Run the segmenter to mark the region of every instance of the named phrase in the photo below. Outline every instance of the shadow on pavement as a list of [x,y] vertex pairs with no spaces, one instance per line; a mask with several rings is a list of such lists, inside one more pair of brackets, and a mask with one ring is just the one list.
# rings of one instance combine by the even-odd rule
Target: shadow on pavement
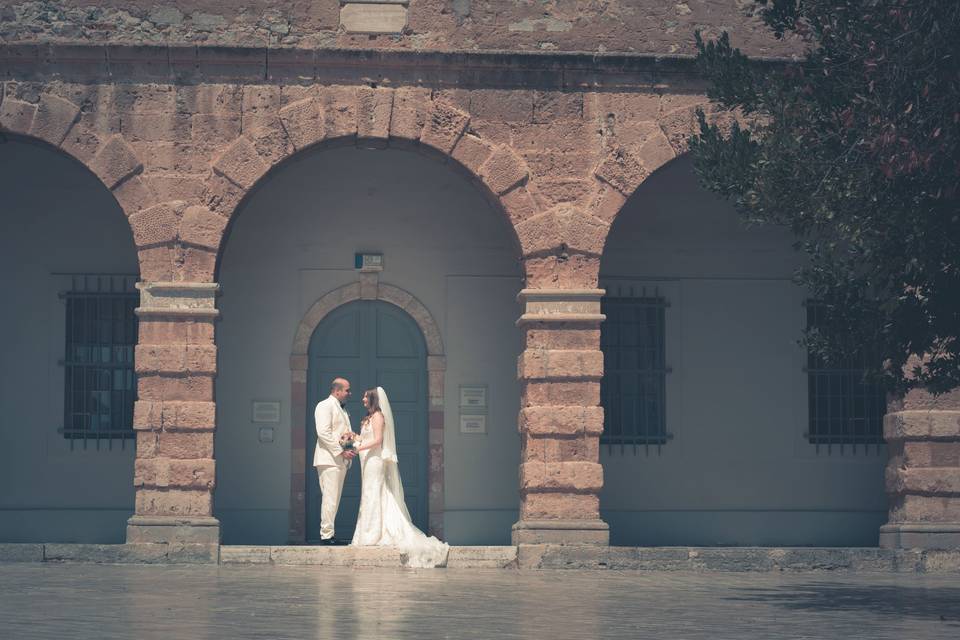
[[817,612],[861,612],[872,615],[882,615],[913,619],[938,620],[948,625],[960,627],[960,588],[950,587],[914,587],[887,585],[843,585],[813,582],[773,588],[759,588],[737,589],[738,595],[729,596],[728,600],[760,602],[793,610]]

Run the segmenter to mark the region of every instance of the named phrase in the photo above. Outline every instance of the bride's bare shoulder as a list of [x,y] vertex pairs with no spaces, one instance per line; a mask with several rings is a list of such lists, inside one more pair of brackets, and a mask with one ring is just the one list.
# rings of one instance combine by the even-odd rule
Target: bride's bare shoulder
[[379,411],[377,411],[370,416],[370,422],[380,425],[384,425],[384,415]]

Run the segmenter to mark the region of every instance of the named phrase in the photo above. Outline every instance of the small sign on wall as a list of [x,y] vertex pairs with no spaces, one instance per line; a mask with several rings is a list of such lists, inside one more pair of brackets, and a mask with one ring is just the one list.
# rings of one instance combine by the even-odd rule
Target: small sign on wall
[[279,423],[281,420],[281,402],[270,400],[254,400],[252,403],[252,416],[251,421],[255,423]]
[[460,433],[481,434],[486,434],[486,415],[460,415]]
[[460,398],[460,432],[470,434],[486,434],[486,420],[488,412],[488,385],[476,385],[463,385],[459,386]]
[[462,385],[460,388],[460,404],[461,412],[470,409],[482,410],[485,412],[487,405],[487,387],[484,385]]

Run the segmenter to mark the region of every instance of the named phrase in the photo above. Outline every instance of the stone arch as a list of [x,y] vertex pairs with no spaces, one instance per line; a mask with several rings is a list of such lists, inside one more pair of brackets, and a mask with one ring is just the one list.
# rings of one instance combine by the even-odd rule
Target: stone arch
[[589,172],[588,196],[574,204],[560,204],[521,222],[516,228],[524,248],[528,288],[594,288],[598,286],[600,261],[612,224],[632,193],[654,172],[686,151],[689,137],[694,130],[696,106],[703,100],[696,99],[664,114],[659,113],[651,120],[631,124],[631,128],[639,130],[641,142],[632,141],[628,143],[612,134],[604,133],[603,150],[598,161]]
[[145,167],[136,152],[122,134],[103,135],[90,129],[81,122],[82,108],[67,99],[51,93],[41,93],[35,103],[15,97],[5,96],[0,104],[0,133],[9,133],[56,148],[90,170],[112,194],[127,218],[138,253],[141,277],[145,281],[191,280],[195,278],[174,276],[175,265],[182,256],[175,253],[173,243],[181,240],[200,246],[209,242],[202,233],[216,227],[216,219],[203,215],[203,207],[190,207],[180,202],[156,204],[156,196],[141,175]]
[[[516,227],[523,246],[528,288],[580,287],[596,288],[599,281],[600,260],[614,222],[631,195],[652,175],[689,151],[689,138],[697,131],[696,109],[703,107],[711,124],[729,127],[739,115],[713,108],[704,95],[662,94],[662,108],[649,120],[629,124],[638,140],[625,141],[615,134],[604,135],[604,150],[599,160],[590,172],[589,197],[576,204],[561,204],[523,220]],[[530,189],[535,192],[537,187],[534,183]]]
[[688,151],[684,150],[661,163],[648,172],[644,168],[642,179],[629,189],[627,193],[618,192],[619,198],[615,198],[611,197],[611,201],[615,201],[618,203],[614,210],[609,212],[612,216],[609,221],[608,232],[600,246],[600,252],[601,258],[606,248],[611,237],[609,232],[620,220],[620,214],[630,201],[633,196],[641,189],[642,185],[655,175],[660,173],[666,166],[675,164],[675,163],[688,156]]
[[304,429],[296,427],[306,424],[308,350],[311,337],[324,318],[336,309],[348,303],[360,300],[380,301],[392,304],[407,313],[416,323],[424,337],[427,349],[429,438],[428,479],[429,528],[431,534],[440,537],[443,533],[444,497],[444,451],[443,442],[444,424],[443,401],[446,366],[442,336],[438,324],[429,311],[414,295],[399,287],[380,282],[377,273],[361,273],[359,281],[336,289],[324,295],[313,304],[301,320],[296,330],[290,355],[291,383],[291,478],[289,539],[294,542],[304,542],[306,533],[306,445]]
[[632,150],[616,142],[611,143],[605,156],[593,172],[598,184],[598,189],[588,211],[607,224],[605,236],[600,244],[601,255],[606,245],[609,232],[626,203],[643,183],[666,166],[689,155],[689,141],[698,129],[696,112],[698,108],[704,110],[708,122],[727,132],[734,122],[744,120],[740,114],[721,110],[710,104],[705,96],[693,96],[681,97],[681,106],[658,116],[642,145]]
[[377,88],[364,86],[319,87],[319,95],[303,99],[283,107],[265,123],[237,137],[211,159],[211,171],[205,186],[203,211],[195,211],[188,222],[185,213],[182,231],[193,245],[201,239],[203,248],[215,250],[218,260],[223,251],[229,224],[266,176],[298,153],[312,149],[354,145],[375,149],[395,148],[412,150],[450,163],[479,187],[486,199],[509,220],[519,255],[522,244],[515,231],[516,220],[528,215],[533,202],[525,203],[517,194],[529,180],[529,171],[524,160],[508,145],[487,142],[469,130],[470,113],[435,97],[429,89],[417,87]]
[[50,146],[64,153],[93,173],[113,196],[128,217],[143,209],[150,201],[149,192],[139,176],[144,166],[134,150],[120,133],[104,138],[81,124],[81,108],[70,100],[51,93],[41,93],[34,102],[0,93],[0,134],[9,134]]

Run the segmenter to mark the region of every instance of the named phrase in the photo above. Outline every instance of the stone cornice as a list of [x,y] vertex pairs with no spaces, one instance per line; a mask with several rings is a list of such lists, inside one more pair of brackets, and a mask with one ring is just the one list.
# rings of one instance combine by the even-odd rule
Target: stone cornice
[[[317,49],[175,45],[128,45],[49,43],[0,43],[0,78],[25,79],[57,75],[66,79],[81,78],[86,81],[153,81],[202,82],[206,81],[273,82],[315,80],[321,82],[373,82],[386,86],[405,84],[421,84],[431,86],[471,86],[579,88],[610,88],[670,84],[682,78],[694,79],[698,76],[693,56],[616,53],[493,51],[463,52],[362,49]],[[758,62],[777,65],[786,60],[770,58]]]

